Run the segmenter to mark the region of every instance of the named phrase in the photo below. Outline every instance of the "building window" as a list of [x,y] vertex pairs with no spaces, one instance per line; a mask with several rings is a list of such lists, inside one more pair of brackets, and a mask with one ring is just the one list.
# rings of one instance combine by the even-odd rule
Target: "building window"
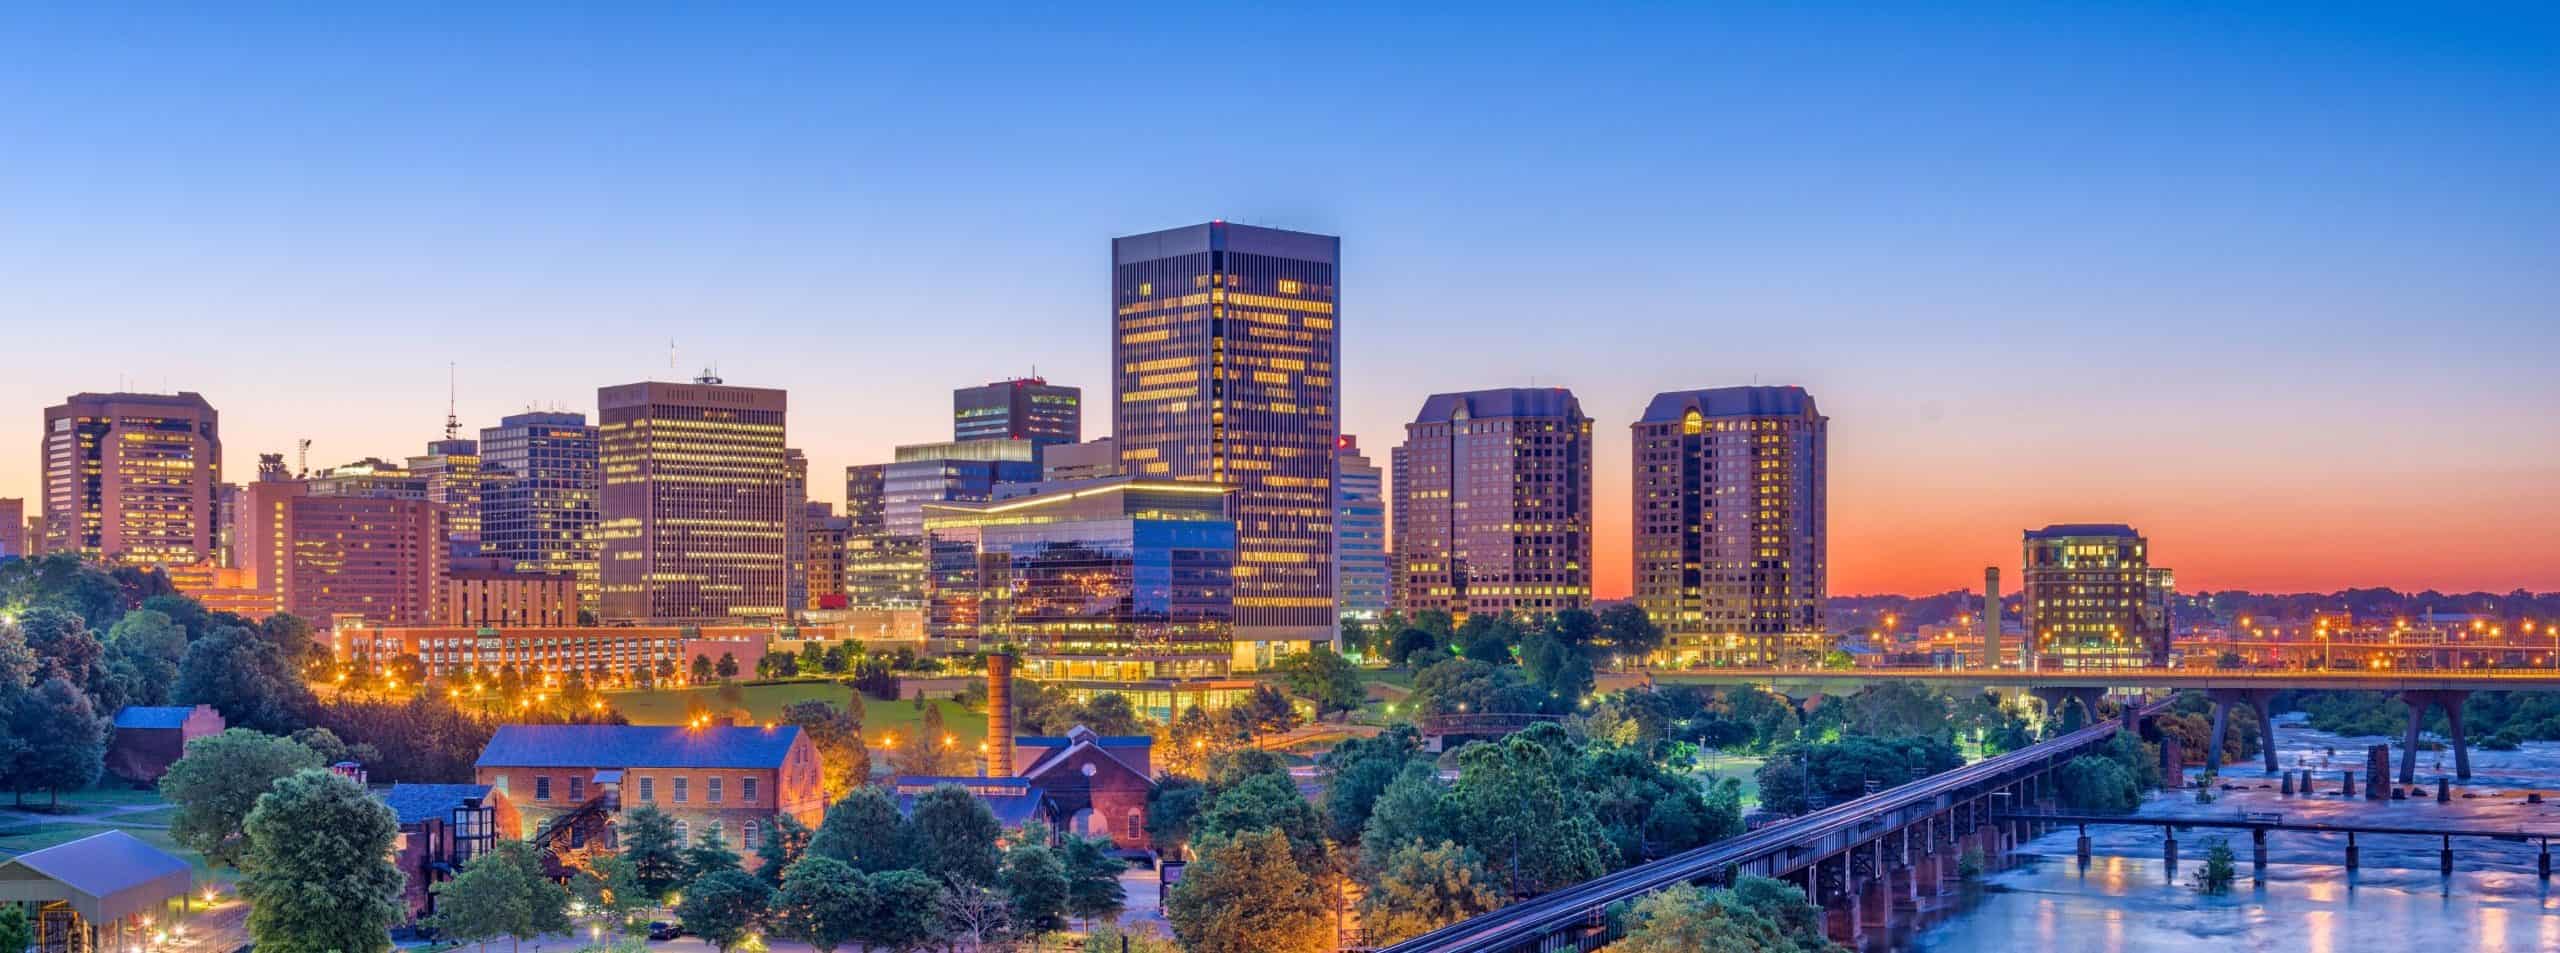
[[757,779],[753,777],[743,777],[741,781],[741,797],[743,803],[752,804],[756,802],[757,796]]
[[551,797],[551,778],[547,776],[535,776],[535,786],[534,799],[538,801],[548,801]]
[[687,803],[689,799],[689,779],[684,777],[675,777],[673,783],[672,802],[680,804]]
[[1144,826],[1142,811],[1132,809],[1126,813],[1122,833],[1122,839],[1127,842],[1134,843],[1139,839]]
[[742,845],[756,845],[759,832],[759,826],[756,821],[749,820],[742,823]]
[[655,795],[654,778],[642,777],[638,781],[639,800],[643,803],[655,803]]
[[586,780],[582,777],[573,776],[568,779],[568,796],[571,801],[584,801],[584,784]]
[[682,820],[677,820],[674,825],[675,839],[679,844],[690,843],[690,833],[689,822]]

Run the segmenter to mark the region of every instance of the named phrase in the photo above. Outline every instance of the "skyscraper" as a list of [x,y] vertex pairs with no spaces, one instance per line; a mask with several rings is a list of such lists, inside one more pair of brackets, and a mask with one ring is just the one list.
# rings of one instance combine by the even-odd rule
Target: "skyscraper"
[[788,616],[794,618],[807,607],[810,596],[809,580],[808,491],[808,466],[805,454],[796,448],[786,448],[785,453],[786,486],[785,491],[786,516],[785,541],[787,571],[785,604]]
[[197,393],[170,394],[82,393],[44,411],[42,445],[44,485],[45,552],[76,552],[132,564],[181,565],[210,560],[216,552],[217,488],[221,481],[221,449],[217,412]]
[[1081,389],[1051,384],[1039,377],[1027,377],[954,390],[954,440],[1014,439],[1031,441],[1037,455],[1051,446],[1081,442]]
[[1592,585],[1591,423],[1570,391],[1560,388],[1515,388],[1432,395],[1406,428],[1406,441],[1394,449],[1395,602],[1403,611],[1438,610],[1457,616],[1514,611],[1533,616],[1590,605]]
[[26,535],[27,523],[24,511],[24,500],[20,498],[0,498],[0,558],[25,557],[29,555]]
[[[244,491],[240,569],[249,573],[254,589],[273,600],[272,610],[298,615],[317,627],[329,627],[336,616],[356,616],[376,625],[431,624],[442,618],[449,548],[443,510],[400,480],[287,476],[278,457]],[[368,464],[335,469],[372,473]]]
[[2150,566],[2147,539],[2126,524],[2057,524],[2023,533],[2023,573],[2027,668],[2094,668],[2168,664],[2170,637],[2169,597],[2174,587],[2170,570]]
[[457,430],[449,428],[446,438],[428,443],[426,454],[407,458],[406,469],[425,481],[427,499],[444,510],[451,556],[458,559],[479,556],[482,527],[482,461],[477,441],[457,436]]
[[1113,240],[1113,432],[1126,475],[1217,483],[1235,488],[1232,512],[1239,531],[1235,577],[1235,636],[1254,665],[1332,638],[1337,621],[1332,588],[1333,444],[1339,433],[1338,322],[1340,240],[1335,237],[1215,222]]
[[1335,590],[1339,612],[1346,617],[1373,619],[1383,615],[1390,605],[1390,579],[1382,471],[1360,452],[1355,435],[1342,434],[1335,446]]
[[800,502],[789,500],[785,434],[786,394],[777,389],[726,386],[708,375],[687,383],[645,382],[599,389],[601,491],[599,508],[601,615],[605,620],[662,623],[728,622],[787,618],[789,582],[786,536]]
[[581,413],[527,412],[503,417],[497,426],[480,430],[479,450],[483,477],[480,536],[481,552],[527,570],[575,575],[581,607],[594,612],[599,602],[597,521],[600,484],[598,431]]
[[1803,388],[1753,386],[1657,394],[1633,428],[1635,600],[1667,634],[1667,650],[1682,656],[1773,661],[1822,651],[1827,553],[1827,422]]

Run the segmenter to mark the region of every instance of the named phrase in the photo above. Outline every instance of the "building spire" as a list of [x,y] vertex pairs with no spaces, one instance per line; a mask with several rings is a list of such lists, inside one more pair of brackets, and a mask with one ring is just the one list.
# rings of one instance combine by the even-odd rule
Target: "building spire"
[[449,441],[458,439],[460,427],[456,410],[456,371],[454,362],[448,361],[448,412],[444,427],[444,438]]

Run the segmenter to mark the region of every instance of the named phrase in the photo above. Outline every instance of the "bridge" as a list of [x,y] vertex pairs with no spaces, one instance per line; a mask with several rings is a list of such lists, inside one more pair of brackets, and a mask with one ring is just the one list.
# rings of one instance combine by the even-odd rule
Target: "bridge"
[[[2398,778],[2402,784],[2414,783],[2420,731],[2429,708],[2444,711],[2458,779],[2472,778],[2462,703],[2472,691],[2560,691],[2560,670],[2281,670],[2166,668],[2017,669],[1857,669],[1707,668],[1649,674],[1650,680],[1658,684],[1749,685],[1787,695],[1848,694],[1876,683],[1900,681],[1956,690],[2012,690],[2037,697],[2055,711],[2075,703],[2094,716],[2099,701],[2109,693],[2144,695],[2159,691],[2198,690],[2213,702],[2213,750],[2221,751],[2233,707],[2246,706],[2256,716],[2261,739],[2273,739],[2275,728],[2266,706],[2278,690],[2399,692],[2409,711]],[[2261,743],[2264,771],[2278,773],[2274,744]]]
[[[1881,917],[1904,903],[1917,905],[1922,884],[1943,882],[1954,857],[1968,844],[1996,857],[2034,834],[2043,821],[2020,817],[2003,820],[2002,805],[2024,806],[2051,792],[2042,776],[2058,764],[2105,745],[2124,725],[2111,719],[2054,739],[1773,824],[1739,836],[1541,895],[1385,948],[1384,953],[1473,953],[1586,950],[1604,939],[1606,908],[1682,883],[1727,884],[1739,873],[1801,881],[1808,898],[1833,910],[1835,935],[1857,936],[1865,928],[1870,909]],[[2128,712],[2128,720],[2164,709],[2157,704]]]
[[2346,836],[2345,867],[2352,871],[2359,867],[2358,835],[2440,837],[2440,873],[2450,875],[2454,868],[2454,838],[2474,838],[2513,842],[2539,842],[2538,873],[2547,880],[2552,874],[2551,839],[2560,836],[2560,831],[2439,826],[2390,825],[2284,821],[2282,814],[2248,813],[2224,817],[2186,817],[2046,812],[1995,813],[1994,820],[2048,826],[2076,825],[2082,830],[2076,844],[2079,858],[2085,862],[2090,858],[2091,842],[2085,830],[2092,825],[2112,825],[2158,827],[2164,831],[2164,857],[2173,867],[2179,858],[2176,831],[2195,828],[2245,830],[2252,835],[2254,865],[2262,870],[2267,864],[2267,836],[2273,830]]

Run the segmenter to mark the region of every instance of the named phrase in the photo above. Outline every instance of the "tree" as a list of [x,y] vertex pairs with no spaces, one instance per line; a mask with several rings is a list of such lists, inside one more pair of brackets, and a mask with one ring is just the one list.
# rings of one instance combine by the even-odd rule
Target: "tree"
[[1255,687],[1244,708],[1249,714],[1253,731],[1259,734],[1283,734],[1296,728],[1301,722],[1300,714],[1284,694],[1265,683]]
[[183,757],[172,764],[160,783],[162,795],[177,808],[168,828],[173,840],[203,855],[210,864],[240,867],[247,854],[246,821],[259,799],[281,779],[325,765],[319,755],[299,743],[242,728],[234,728],[187,743]]
[[[863,725],[860,715],[823,700],[811,699],[793,703],[784,710],[782,722],[800,727],[820,756],[822,789],[830,802],[844,797],[854,789],[868,782],[871,771],[871,759],[863,740]],[[854,705],[860,705],[856,695]]]
[[0,909],[0,950],[23,951],[31,947],[35,940],[33,928],[22,907],[18,904],[11,903]]
[[258,622],[256,632],[262,640],[275,647],[292,669],[298,673],[309,666],[329,661],[331,649],[317,638],[318,631],[307,619],[291,613],[277,612]]
[[333,765],[340,762],[353,761],[370,766],[377,765],[382,760],[379,751],[369,744],[348,745],[331,729],[323,727],[311,727],[292,732],[290,739],[309,748],[321,758],[323,765]]
[[76,685],[90,685],[104,654],[103,644],[89,631],[87,622],[79,614],[50,606],[38,606],[20,614],[17,623],[27,646],[34,652],[41,669],[50,670]]
[[622,933],[630,933],[640,926],[640,914],[655,907],[658,899],[640,887],[629,857],[621,853],[601,853],[589,859],[585,875],[572,880],[578,896],[590,911]]
[[740,944],[759,924],[771,900],[772,890],[755,877],[737,869],[714,870],[688,884],[675,911],[685,928],[724,953]]
[[495,937],[507,936],[518,949],[523,938],[570,931],[567,890],[547,878],[538,849],[524,841],[500,841],[489,851],[472,858],[452,880],[434,886],[438,907],[432,925],[455,940],[482,944]]
[[[698,685],[711,682],[713,674],[713,663],[707,655],[697,654],[691,664],[690,671],[690,679],[692,683]],[[734,668],[734,658],[732,664]]]
[[995,889],[978,883],[954,879],[948,881],[939,895],[942,937],[961,953],[980,953],[1005,935],[1010,926],[1010,911],[1006,897]]
[[307,770],[279,780],[257,802],[246,821],[248,871],[240,888],[251,904],[247,925],[253,944],[267,953],[376,953],[390,949],[389,929],[404,913],[398,898],[406,879],[391,859],[399,828],[390,809],[353,780],[327,771]]
[[943,888],[928,876],[917,870],[901,869],[875,873],[867,879],[876,903],[864,920],[857,939],[871,949],[905,951],[921,946],[935,938]]
[[1126,894],[1119,878],[1129,865],[1113,853],[1113,843],[1108,838],[1079,836],[1071,833],[1063,836],[1057,849],[1068,879],[1066,913],[1089,922],[1115,921],[1126,905]]
[[2075,810],[2110,812],[2131,811],[2139,805],[2142,797],[2141,789],[2128,769],[2110,758],[2092,755],[2081,755],[2062,765],[2055,773],[2054,781],[2058,799],[2064,807]]
[[1208,797],[1206,786],[1192,777],[1175,774],[1163,777],[1147,794],[1146,829],[1152,846],[1168,855],[1178,856],[1190,840],[1194,824]]
[[1703,889],[1684,882],[1637,900],[1629,910],[1623,938],[1601,949],[1607,953],[1833,953],[1844,950],[1825,936],[1821,909],[1806,901],[1801,892],[1791,885],[1767,878],[1743,875],[1731,889]]
[[10,700],[9,729],[20,746],[6,773],[13,794],[21,798],[27,790],[46,790],[57,804],[59,790],[84,788],[96,781],[102,769],[109,721],[98,714],[89,697],[63,675],[56,673],[34,689]]
[[271,642],[253,631],[223,626],[189,647],[181,664],[174,699],[178,704],[207,704],[224,713],[228,725],[283,735],[305,726],[314,701],[296,666]]
[[1542,631],[1530,637],[1521,648],[1522,666],[1532,686],[1544,692],[1541,710],[1558,713],[1569,712],[1595,688],[1596,676],[1590,660],[1581,648],[1567,643],[1553,634]]
[[[154,706],[168,704],[188,643],[188,630],[163,612],[147,608],[128,613],[109,630],[106,649],[108,667],[121,685],[127,704]],[[182,602],[192,604],[191,600],[155,597],[154,603]]]
[[803,856],[824,856],[845,863],[867,874],[917,867],[923,859],[914,824],[903,816],[887,789],[865,785],[831,806],[808,844]]
[[1598,615],[1600,638],[1606,642],[1611,652],[1632,663],[1641,664],[1662,646],[1664,634],[1642,607],[1631,603],[1619,603],[1601,611]]
[[911,817],[922,852],[919,868],[929,875],[946,881],[984,885],[992,883],[998,867],[997,842],[1003,829],[986,804],[958,785],[939,785],[916,800]]
[[1406,765],[1398,777],[1381,792],[1360,837],[1363,863],[1371,863],[1408,844],[1434,844],[1448,839],[1455,834],[1447,798],[1429,763],[1418,760]]
[[771,886],[779,887],[786,871],[801,859],[813,834],[812,830],[789,814],[778,814],[772,818],[765,830],[761,842],[755,846],[759,864],[757,875]]
[[1927,736],[1944,737],[1950,733],[1952,714],[1948,700],[1934,691],[1908,682],[1886,681],[1870,685],[1849,698],[1845,729],[1850,733],[1881,737]]
[[1284,657],[1275,666],[1291,692],[1312,701],[1319,716],[1356,710],[1366,699],[1357,666],[1328,647],[1319,646],[1309,650]]
[[740,671],[740,665],[733,653],[724,652],[715,665],[715,672],[721,680],[726,681],[734,678]]
[[1204,843],[1230,838],[1250,831],[1275,830],[1287,837],[1297,862],[1309,871],[1321,868],[1327,855],[1323,820],[1286,775],[1257,773],[1215,794],[1196,822],[1193,838]]
[[1288,838],[1277,830],[1248,832],[1209,846],[1199,860],[1188,867],[1167,898],[1165,912],[1182,947],[1190,953],[1324,953],[1335,948],[1336,938],[1327,904],[1316,880],[1294,860]]
[[1338,842],[1358,841],[1378,797],[1422,751],[1420,735],[1411,725],[1398,725],[1372,738],[1347,738],[1318,760],[1328,779],[1322,799],[1329,835]]
[[1948,742],[1934,738],[1910,737],[1889,739],[1852,735],[1830,742],[1790,745],[1781,749],[1756,772],[1763,807],[1784,813],[1800,813],[1814,805],[1809,795],[1818,795],[1821,803],[1838,803],[1867,794],[1871,784],[1877,791],[1959,766],[1962,759]]
[[1400,846],[1387,856],[1374,877],[1368,880],[1358,909],[1368,942],[1382,946],[1417,936],[1500,907],[1506,900],[1476,852],[1444,840],[1434,848],[1411,842]]
[[651,900],[662,898],[684,882],[686,877],[686,853],[678,840],[673,819],[653,806],[644,804],[624,812],[620,820],[618,834],[623,858],[631,865],[631,881]]
[[[959,756],[955,738],[948,732],[940,705],[927,703],[922,709],[923,715],[914,737],[899,739],[890,752],[889,759],[894,769],[902,775],[935,777],[954,773]],[[919,694],[917,701],[925,701]]]
[[821,953],[832,953],[838,946],[857,941],[878,902],[867,876],[850,866],[827,857],[811,857],[793,865],[779,876],[780,887],[772,896],[772,920],[776,935],[807,943]]
[[2226,838],[2216,837],[2204,840],[2207,848],[2205,863],[2192,875],[2194,886],[2199,892],[2209,895],[2228,894],[2236,880],[2236,868],[2235,855]]
[[1571,755],[1560,727],[1544,723],[1494,742],[1471,745],[1460,752],[1461,775],[1448,797],[1454,840],[1478,850],[1512,895],[1540,894],[1596,877],[1609,870],[1601,851],[1609,841],[1588,808],[1568,797]]
[[714,826],[701,834],[693,845],[688,846],[684,852],[684,865],[687,878],[696,881],[713,873],[742,870],[742,857],[728,846],[720,829]]
[[1027,836],[1004,852],[998,880],[1007,902],[1008,920],[1017,929],[1034,936],[1064,928],[1071,883],[1067,866],[1059,854],[1045,843],[1045,837]]

